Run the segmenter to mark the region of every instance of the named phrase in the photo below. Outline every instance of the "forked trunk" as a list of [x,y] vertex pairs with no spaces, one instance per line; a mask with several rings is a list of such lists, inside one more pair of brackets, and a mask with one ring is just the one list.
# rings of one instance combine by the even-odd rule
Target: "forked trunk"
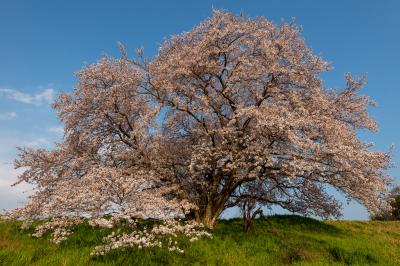
[[216,226],[217,222],[217,220],[223,210],[223,208],[214,206],[211,204],[206,204],[205,208],[194,211],[193,215],[196,222],[201,223],[208,228],[212,229]]
[[217,219],[219,215],[215,215],[209,214],[211,215],[204,215],[202,218],[201,216],[198,222],[202,223],[206,227],[211,229],[215,227],[217,220]]

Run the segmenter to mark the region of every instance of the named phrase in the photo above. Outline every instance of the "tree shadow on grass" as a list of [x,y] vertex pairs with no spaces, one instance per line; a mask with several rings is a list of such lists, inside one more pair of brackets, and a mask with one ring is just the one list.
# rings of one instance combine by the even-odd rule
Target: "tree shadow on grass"
[[[251,247],[252,251],[256,253],[272,252],[274,248],[278,250],[278,259],[282,265],[292,264],[320,260],[323,255],[331,257],[330,250],[326,250],[330,245],[326,237],[342,237],[342,230],[331,224],[311,218],[295,215],[274,215],[264,219],[258,219],[254,221],[252,229],[247,233],[243,232],[243,222],[240,218],[219,221],[219,226],[216,230],[219,237],[223,238],[228,237],[234,239],[239,246],[243,245]],[[342,252],[338,258],[333,258],[333,261],[346,262],[342,258],[355,260],[352,255]],[[267,249],[264,243],[269,243]]]
[[[267,220],[262,219],[256,219],[253,225],[253,229],[257,231],[261,229],[281,229],[294,230],[298,229],[304,232],[304,231],[312,233],[312,232],[333,235],[337,235],[343,233],[340,229],[333,225],[329,224],[323,222],[312,218],[295,215],[275,215],[267,217]],[[223,219],[219,220],[219,224],[224,225],[229,225],[229,231],[243,231],[243,223],[242,219],[238,218],[226,220]]]
[[328,234],[331,235],[337,235],[342,233],[342,230],[333,225],[325,223],[322,221],[307,217],[296,215],[276,215],[269,217],[269,222],[275,226],[282,228],[296,229],[300,229],[303,231]]

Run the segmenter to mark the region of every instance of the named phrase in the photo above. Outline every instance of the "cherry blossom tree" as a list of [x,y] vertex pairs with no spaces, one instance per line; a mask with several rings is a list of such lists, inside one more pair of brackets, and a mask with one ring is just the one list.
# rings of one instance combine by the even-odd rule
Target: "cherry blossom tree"
[[374,104],[367,96],[356,94],[364,83],[364,79],[356,79],[346,74],[347,86],[341,91],[325,89],[318,74],[329,69],[329,64],[313,54],[299,34],[299,28],[292,24],[285,23],[278,27],[262,18],[251,19],[222,12],[216,11],[212,17],[189,32],[173,37],[166,41],[153,61],[145,65],[147,92],[167,108],[163,130],[164,137],[173,142],[178,151],[166,155],[174,164],[178,178],[189,200],[199,207],[193,213],[195,218],[212,226],[221,212],[226,208],[237,204],[239,188],[257,180],[260,189],[251,196],[262,202],[276,204],[297,212],[327,217],[339,215],[340,203],[327,193],[327,188],[332,187],[344,193],[348,199],[355,199],[374,211],[382,204],[386,186],[391,180],[383,173],[390,163],[390,154],[371,150],[371,144],[364,143],[357,137],[356,130],[377,130],[376,122],[367,114],[367,107]]
[[341,203],[328,192],[332,189],[340,191],[347,199],[360,202],[373,212],[383,207],[390,178],[384,173],[390,166],[390,153],[373,150],[372,144],[362,142],[357,135],[358,130],[377,131],[376,121],[367,114],[367,108],[374,104],[368,97],[357,93],[366,81],[346,74],[347,85],[342,91],[325,88],[319,74],[329,70],[330,65],[312,52],[301,37],[299,28],[293,23],[284,23],[278,26],[262,18],[250,18],[216,10],[211,17],[189,31],[169,38],[161,46],[156,56],[150,61],[140,49],[136,58],[129,58],[123,46],[121,59],[106,57],[78,72],[78,84],[71,94],[61,94],[54,106],[64,126],[64,138],[55,150],[23,149],[15,165],[26,169],[18,181],[36,184],[37,190],[26,207],[18,210],[19,214],[39,217],[74,214],[98,217],[105,213],[123,213],[133,217],[153,217],[159,219],[184,216],[212,228],[224,209],[242,204],[245,199],[260,205],[277,205],[298,213],[328,217],[340,215]]

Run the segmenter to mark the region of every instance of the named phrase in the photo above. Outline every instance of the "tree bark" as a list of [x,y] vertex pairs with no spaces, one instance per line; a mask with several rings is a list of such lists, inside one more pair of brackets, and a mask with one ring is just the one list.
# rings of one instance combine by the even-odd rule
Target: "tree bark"
[[216,226],[218,218],[224,209],[220,206],[216,206],[215,204],[209,203],[203,208],[199,209],[190,214],[188,218],[194,218],[196,222],[201,223],[208,228],[212,229]]

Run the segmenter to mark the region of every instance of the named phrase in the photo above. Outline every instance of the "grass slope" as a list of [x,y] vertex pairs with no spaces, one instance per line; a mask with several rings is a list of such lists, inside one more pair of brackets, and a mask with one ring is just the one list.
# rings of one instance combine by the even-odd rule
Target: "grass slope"
[[170,253],[164,249],[153,249],[141,250],[133,248],[125,251],[114,251],[103,257],[91,258],[89,255],[94,246],[100,243],[102,238],[107,232],[99,230],[93,230],[86,226],[79,226],[71,238],[58,246],[45,239],[35,239],[19,229],[19,223],[0,222],[0,265],[134,265],[284,265],[288,264],[297,265],[400,265],[400,222],[382,222],[332,221],[324,222],[297,216],[274,216],[269,218],[269,222],[261,220],[255,221],[252,231],[248,233],[242,232],[242,224],[240,220],[221,221],[213,232],[214,239],[205,239],[192,243],[184,243],[185,254]]

